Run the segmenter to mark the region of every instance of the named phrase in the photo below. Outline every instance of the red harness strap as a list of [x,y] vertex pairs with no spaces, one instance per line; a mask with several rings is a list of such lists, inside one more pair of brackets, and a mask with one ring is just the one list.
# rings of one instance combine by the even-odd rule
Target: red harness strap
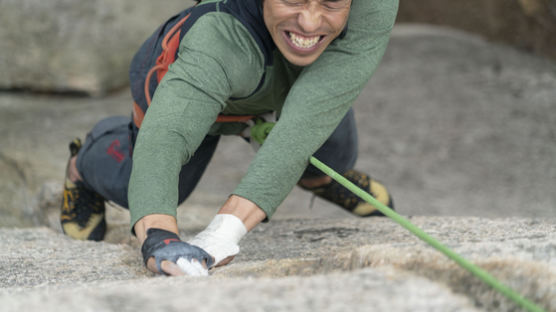
[[151,103],[151,99],[149,89],[149,84],[153,74],[156,72],[157,74],[157,80],[159,83],[168,70],[168,66],[175,61],[175,55],[179,45],[179,39],[181,31],[180,28],[183,25],[190,15],[188,14],[172,27],[168,32],[163,39],[161,44],[162,48],[162,52],[158,57],[155,64],[149,71],[146,76],[144,87],[145,96],[148,107]]
[[[162,51],[156,61],[156,64],[149,71],[146,76],[144,87],[146,102],[149,107],[151,103],[151,98],[149,90],[149,84],[153,74],[156,72],[157,76],[157,81],[160,82],[168,70],[169,65],[175,61],[175,56],[179,46],[180,42],[181,27],[185,22],[189,18],[190,14],[188,14],[172,27],[165,36],[162,41]],[[256,116],[246,115],[219,115],[216,120],[216,122],[245,122],[254,118]],[[134,122],[139,128],[145,115],[138,105],[134,102]]]

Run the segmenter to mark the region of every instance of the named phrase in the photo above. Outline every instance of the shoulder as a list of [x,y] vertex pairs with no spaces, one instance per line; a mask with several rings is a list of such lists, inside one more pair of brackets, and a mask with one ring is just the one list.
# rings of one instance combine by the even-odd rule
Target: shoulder
[[182,27],[181,32],[182,37],[188,35],[191,29],[195,27],[195,32],[203,32],[208,38],[224,40],[227,44],[236,45],[246,44],[245,40],[254,42],[256,47],[261,53],[266,65],[272,63],[272,52],[274,48],[274,44],[270,35],[267,30],[263,20],[262,9],[260,0],[207,0],[202,2],[191,10],[189,18]]
[[377,47],[381,49],[385,48],[396,18],[398,9],[398,0],[352,0],[352,5],[348,22],[348,29],[344,37],[334,41],[330,48],[332,50],[336,49],[343,50],[349,53],[356,53],[358,52],[365,53]]
[[178,53],[179,64],[188,65],[187,70],[191,72],[193,67],[198,67],[201,72],[210,72],[213,79],[218,76],[226,80],[229,85],[231,97],[243,97],[252,93],[258,86],[263,76],[269,58],[261,35],[256,32],[261,30],[254,27],[257,21],[254,17],[250,19],[244,17],[245,13],[239,14],[247,8],[242,6],[237,10],[232,10],[224,5],[224,3],[235,3],[235,0],[229,0],[221,2],[216,1],[201,5],[193,10],[181,28],[181,40]]
[[374,27],[385,27],[390,28],[393,26],[398,10],[399,0],[352,0],[352,5],[348,24],[350,28],[353,27],[357,28],[362,27],[370,27],[369,31]]
[[234,17],[228,14],[220,12],[210,12],[197,19],[184,35],[180,43],[180,52],[185,56],[195,54],[201,54],[216,61],[225,67],[233,68],[237,70],[243,67],[257,66],[263,68],[265,64],[265,54],[259,45],[256,40],[244,25]]

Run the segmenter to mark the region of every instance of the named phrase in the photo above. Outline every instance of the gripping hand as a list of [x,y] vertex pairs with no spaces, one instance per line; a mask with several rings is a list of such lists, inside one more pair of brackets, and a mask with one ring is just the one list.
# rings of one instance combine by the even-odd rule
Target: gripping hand
[[201,265],[204,261],[207,267],[211,267],[214,263],[214,259],[207,252],[200,248],[181,241],[177,234],[161,229],[152,228],[147,231],[147,237],[143,244],[141,249],[145,265],[151,257],[155,258],[156,265],[158,272],[163,273],[161,263],[164,259],[178,264],[183,271],[189,275],[208,275],[208,270]]
[[[200,247],[214,257],[214,265],[221,265],[230,261],[233,257],[239,253],[240,249],[238,243],[247,232],[246,228],[242,221],[236,216],[229,214],[217,214],[207,228],[198,234],[191,240],[188,242],[192,245]],[[227,261],[223,261],[226,259],[230,259]]]

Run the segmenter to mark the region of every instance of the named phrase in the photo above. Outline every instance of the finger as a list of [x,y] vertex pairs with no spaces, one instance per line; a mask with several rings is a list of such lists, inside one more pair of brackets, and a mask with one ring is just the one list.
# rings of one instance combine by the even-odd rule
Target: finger
[[155,273],[159,273],[157,268],[156,266],[156,262],[154,258],[155,257],[151,257],[147,262],[147,268],[151,271]]
[[[207,260],[204,260],[201,262],[200,263],[204,269],[208,271],[209,267],[208,268]],[[211,258],[213,264],[215,260],[214,257],[211,257]],[[195,258],[194,260],[196,260]]]
[[207,276],[209,271],[204,268],[197,262],[196,261],[197,265],[184,258],[179,258],[177,262],[177,264],[182,271],[191,276]]
[[177,262],[177,264],[183,272],[190,276],[198,276],[200,275],[198,269],[199,268],[194,267],[191,262],[184,258],[179,258]]
[[214,266],[217,267],[227,265],[229,263],[233,260],[235,256],[228,256],[217,264]]
[[185,274],[184,273],[177,264],[170,261],[165,260],[161,262],[161,269],[167,274],[173,276],[182,276]]
[[191,262],[192,266],[195,267],[200,274],[200,276],[208,276],[208,271],[200,262],[195,259],[192,259]]
[[147,268],[151,271],[157,273],[165,273],[169,275],[175,276],[184,275],[184,272],[174,263],[170,261],[164,260],[161,263],[161,268],[163,272],[159,272],[157,268],[155,259],[153,257],[148,260],[147,264]]

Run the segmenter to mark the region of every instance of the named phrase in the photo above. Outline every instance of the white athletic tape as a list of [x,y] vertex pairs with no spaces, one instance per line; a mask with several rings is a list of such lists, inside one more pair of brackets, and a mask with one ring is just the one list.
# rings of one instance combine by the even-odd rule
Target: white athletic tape
[[239,248],[238,243],[247,232],[246,228],[242,221],[236,216],[229,214],[217,214],[205,230],[196,235],[189,243],[203,249],[208,253],[215,258],[215,265],[216,265],[229,256],[234,256],[238,254],[240,249]]
[[176,262],[180,269],[185,273],[190,276],[208,276],[208,270],[203,267],[198,261],[194,260],[189,261],[189,260],[180,257]]

